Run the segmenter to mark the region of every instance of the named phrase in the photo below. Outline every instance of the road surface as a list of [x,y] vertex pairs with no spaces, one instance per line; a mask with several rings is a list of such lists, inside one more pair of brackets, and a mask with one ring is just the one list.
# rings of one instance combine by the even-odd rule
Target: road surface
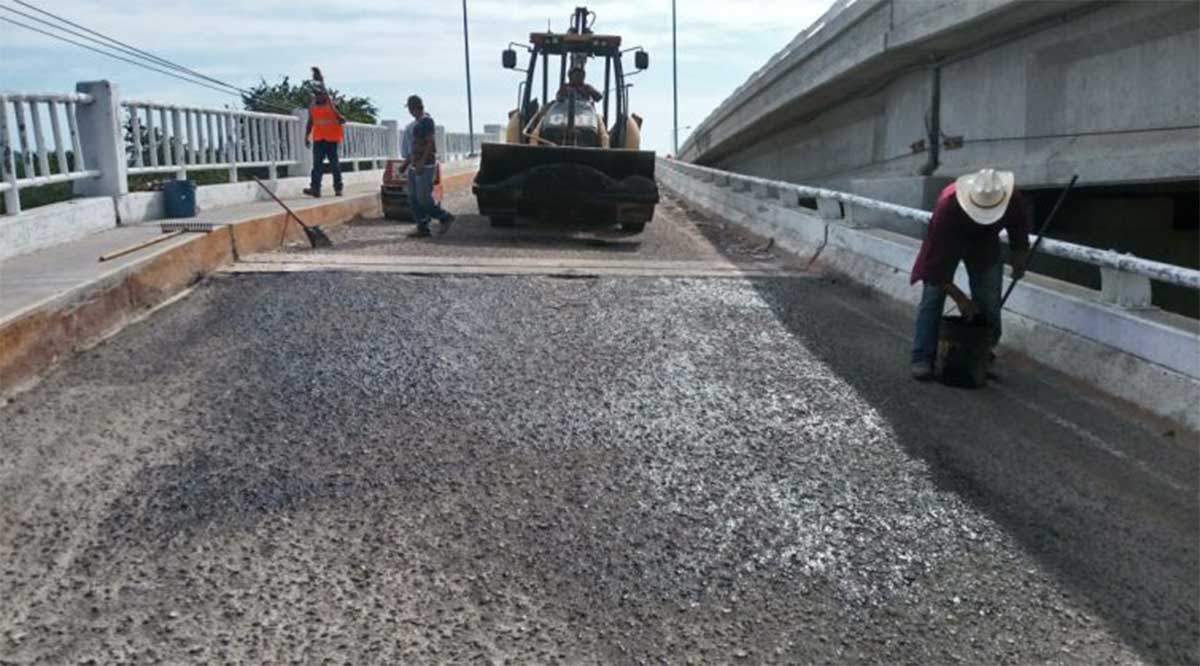
[[540,230],[490,230],[461,196],[449,204],[463,215],[450,235],[430,241],[404,239],[405,227],[367,220],[334,233],[334,249],[254,257],[95,348],[75,356],[0,411],[0,663],[346,663],[1180,663],[1200,660],[1200,460],[1194,438],[1148,423],[1020,358],[1004,357],[993,385],[976,392],[912,382],[905,373],[911,313],[834,278],[803,272],[803,262],[669,201],[642,238],[572,236]]

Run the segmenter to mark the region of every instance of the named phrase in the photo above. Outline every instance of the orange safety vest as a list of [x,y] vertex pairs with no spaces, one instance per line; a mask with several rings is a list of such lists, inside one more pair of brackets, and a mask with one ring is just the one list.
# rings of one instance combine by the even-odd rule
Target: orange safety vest
[[322,105],[314,105],[310,107],[310,116],[312,120],[312,135],[314,141],[324,141],[338,143],[342,142],[344,134],[343,126],[339,122],[337,114],[331,103]]

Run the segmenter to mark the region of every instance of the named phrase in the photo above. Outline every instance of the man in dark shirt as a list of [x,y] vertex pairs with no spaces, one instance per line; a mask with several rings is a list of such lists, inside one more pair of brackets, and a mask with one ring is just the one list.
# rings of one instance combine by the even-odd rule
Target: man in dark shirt
[[433,197],[434,182],[436,175],[436,126],[431,116],[425,112],[423,102],[419,96],[413,95],[406,100],[408,109],[415,120],[412,132],[412,152],[407,165],[411,196],[410,205],[417,228],[411,235],[415,237],[427,237],[431,235],[430,226],[431,217],[439,220],[439,235],[447,232],[456,218],[442,208]]
[[[1020,193],[1015,190],[1013,173],[984,169],[961,177],[942,191],[932,216],[928,231],[912,270],[910,285],[922,280],[924,286],[918,313],[911,360],[914,379],[925,380],[932,378],[945,297],[951,297],[964,317],[983,316],[991,328],[991,341],[994,348],[1002,336],[1000,307],[1003,273],[999,233],[1007,229],[1012,254],[1013,278],[1019,278],[1023,274],[1029,251],[1029,226]],[[965,263],[971,292],[970,298],[953,283],[959,262]]]
[[568,82],[562,85],[557,93],[556,98],[561,101],[566,100],[570,92],[574,91],[578,94],[580,99],[587,101],[599,102],[604,96],[585,82],[585,70],[579,66],[573,66],[568,74]]

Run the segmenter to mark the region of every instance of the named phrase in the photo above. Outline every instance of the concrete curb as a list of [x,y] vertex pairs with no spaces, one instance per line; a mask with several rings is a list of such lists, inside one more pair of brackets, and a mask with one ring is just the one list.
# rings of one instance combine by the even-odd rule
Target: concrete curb
[[[1109,322],[1098,320],[1104,307],[1080,292],[1087,290],[1039,276],[1032,276],[1014,294],[1005,318],[1004,345],[1101,391],[1194,430],[1200,430],[1200,372],[1200,336],[1164,326],[1131,314],[1111,311]],[[817,212],[784,205],[780,202],[696,179],[667,168],[658,169],[659,180],[666,189],[699,208],[763,236],[773,237],[779,245],[821,267],[897,300],[915,306],[920,290],[908,285],[908,271],[919,247],[919,241],[875,228],[858,229],[822,219]],[[1185,372],[1053,323],[1060,320],[1086,322],[1090,326],[1106,326],[1105,336],[1118,329],[1131,331],[1115,339],[1141,342],[1158,339],[1157,343],[1144,347],[1177,366],[1192,358]],[[965,271],[955,280],[965,285]]]
[[[162,304],[241,255],[273,250],[279,246],[287,215],[283,212],[241,220],[147,254],[145,258],[20,312],[0,323],[0,394],[9,394],[30,384],[63,358],[114,333],[149,310]],[[307,224],[335,228],[359,216],[380,216],[381,206],[378,193],[370,193],[309,207],[300,212]],[[449,192],[469,188],[474,172],[462,172],[443,177],[443,186]],[[286,240],[305,243],[303,231],[294,223],[286,225]]]

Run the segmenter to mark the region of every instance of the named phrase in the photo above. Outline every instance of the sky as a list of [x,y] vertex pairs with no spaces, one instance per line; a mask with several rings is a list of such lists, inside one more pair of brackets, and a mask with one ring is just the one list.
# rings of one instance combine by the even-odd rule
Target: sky
[[[466,131],[468,122],[461,3],[451,0],[398,1],[340,0],[215,0],[187,2],[164,0],[143,4],[74,0],[26,0],[35,5],[137,47],[245,89],[263,78],[272,83],[287,75],[296,80],[307,77],[310,65],[320,65],[330,86],[349,94],[370,97],[381,109],[381,118],[403,119],[405,98],[420,93],[437,122],[452,131]],[[677,0],[680,141],[743,81],[828,9],[832,0]],[[117,84],[124,98],[210,107],[241,106],[236,97],[208,90],[63,43],[0,21],[0,90],[46,93],[73,91],[76,81],[107,79]],[[477,132],[486,124],[502,123],[515,104],[520,74],[501,68],[500,54],[510,41],[527,42],[529,32],[545,30],[548,19],[554,31],[565,31],[573,8],[587,0],[468,0],[474,123]],[[650,70],[631,79],[631,109],[644,117],[643,148],[671,152],[672,112],[671,0],[594,0],[588,7],[597,13],[595,32],[621,34],[626,46],[643,46],[650,54]],[[0,0],[0,6],[37,14],[11,0]],[[0,15],[27,23],[33,22],[0,9]],[[591,77],[602,80],[602,69]]]

